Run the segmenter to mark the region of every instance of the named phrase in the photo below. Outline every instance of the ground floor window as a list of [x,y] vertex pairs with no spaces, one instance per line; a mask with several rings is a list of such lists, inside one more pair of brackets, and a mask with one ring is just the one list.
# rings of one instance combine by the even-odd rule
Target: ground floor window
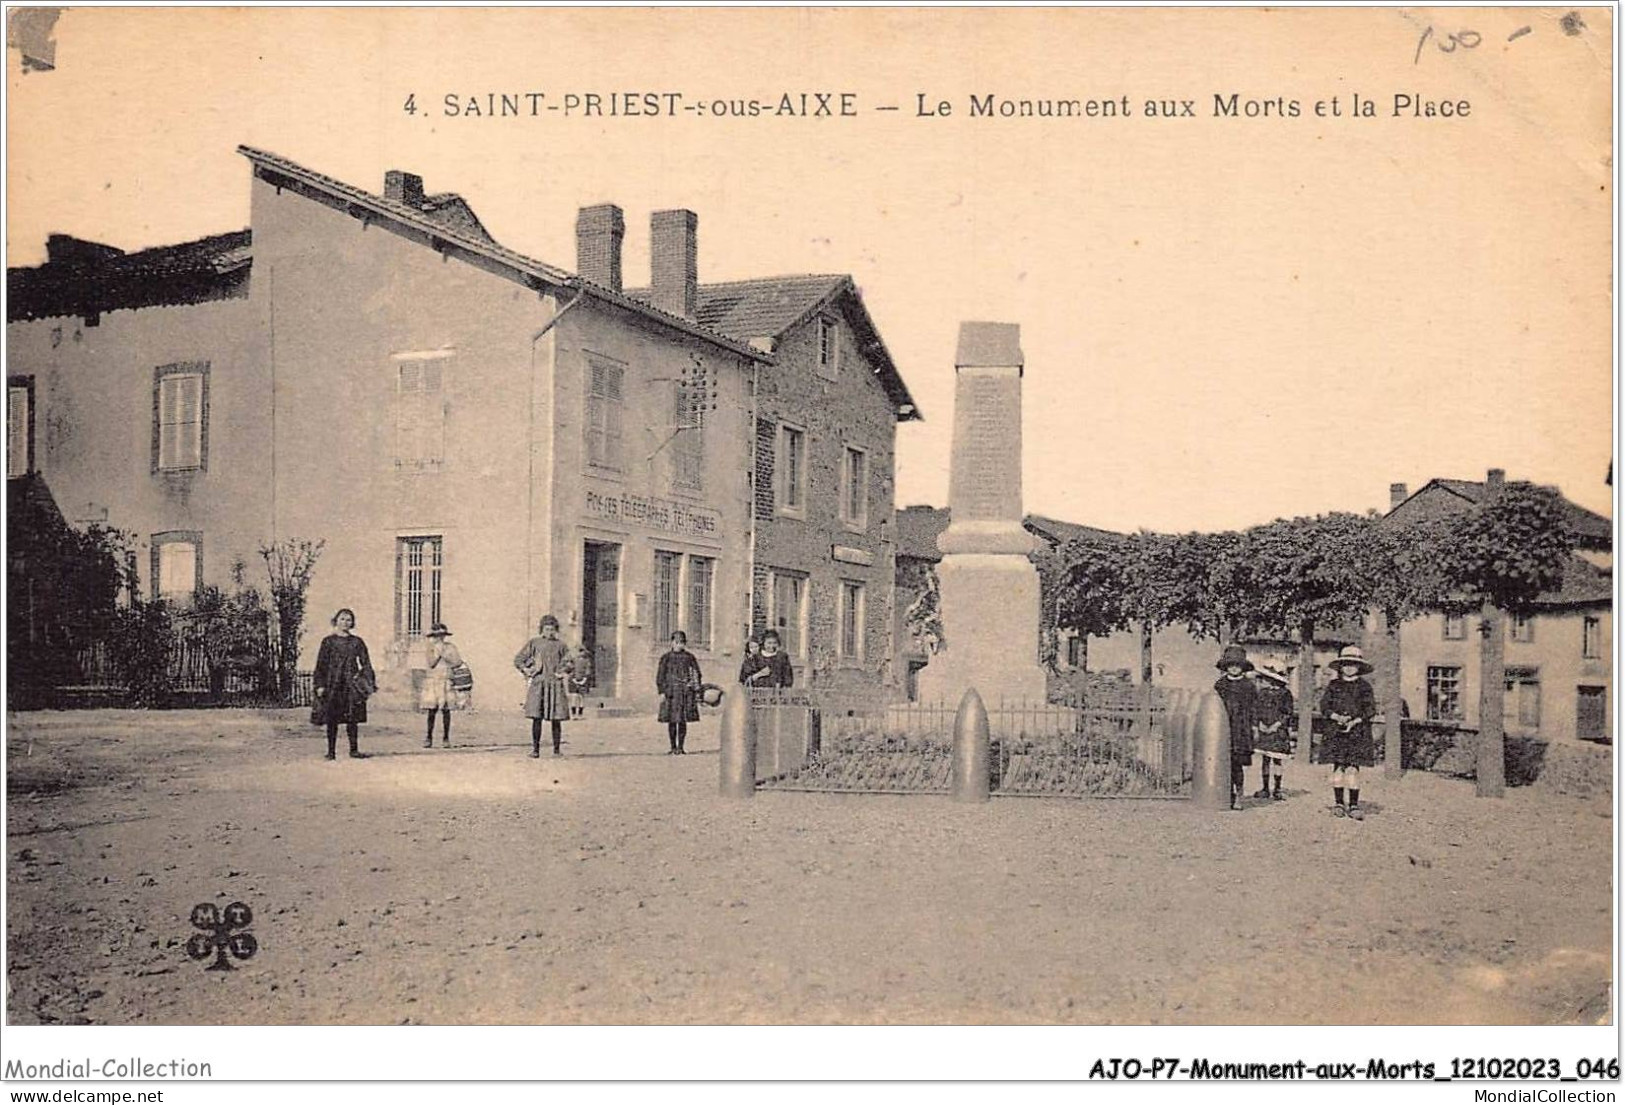
[[794,658],[805,657],[807,643],[805,634],[808,579],[804,574],[774,571],[770,575],[770,605],[767,624],[778,633],[786,654]]
[[1462,669],[1458,666],[1430,665],[1427,669],[1427,721],[1458,721],[1463,719],[1462,702]]
[[153,535],[152,541],[152,567],[153,589],[155,596],[163,601],[187,606],[193,601],[202,581],[202,534],[192,531],[172,531]]
[[695,648],[710,649],[713,643],[714,603],[713,593],[715,560],[707,557],[689,556],[688,561],[688,601],[685,622],[689,642]]
[[843,659],[860,661],[864,658],[865,648],[864,620],[865,616],[865,584],[856,581],[842,580],[840,586],[838,656]]
[[681,628],[686,635],[691,648],[710,649],[713,643],[715,558],[657,550],[654,555],[652,626],[656,643],[663,648],[673,632]]
[[663,649],[673,632],[680,626],[679,613],[681,554],[667,551],[655,551],[652,590],[652,625],[655,644]]
[[396,638],[410,640],[421,638],[436,623],[442,621],[443,561],[443,545],[441,536],[416,536],[397,538],[396,607]]
[[1540,724],[1540,685],[1538,668],[1508,667],[1505,672],[1505,690],[1506,694],[1504,716],[1507,722],[1526,729],[1537,730]]

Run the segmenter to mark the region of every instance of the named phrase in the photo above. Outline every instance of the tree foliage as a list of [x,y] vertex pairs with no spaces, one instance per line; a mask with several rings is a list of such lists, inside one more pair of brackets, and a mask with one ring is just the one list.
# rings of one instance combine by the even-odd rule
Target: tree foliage
[[1554,490],[1523,482],[1510,482],[1479,505],[1454,520],[1437,549],[1441,582],[1446,590],[1464,602],[1490,602],[1500,609],[1517,613],[1527,612],[1543,593],[1559,589],[1575,543],[1559,495]]
[[274,658],[280,694],[291,695],[306,607],[306,598],[316,563],[326,542],[289,538],[258,549],[266,565],[270,586],[272,608],[276,621],[276,646]]
[[1373,535],[1378,525],[1374,518],[1349,513],[1333,513],[1327,515],[1281,519],[1249,529],[1243,534],[1236,553],[1246,575],[1231,592],[1232,621],[1248,631],[1287,636],[1307,626],[1326,626],[1361,617],[1370,606],[1381,557]]

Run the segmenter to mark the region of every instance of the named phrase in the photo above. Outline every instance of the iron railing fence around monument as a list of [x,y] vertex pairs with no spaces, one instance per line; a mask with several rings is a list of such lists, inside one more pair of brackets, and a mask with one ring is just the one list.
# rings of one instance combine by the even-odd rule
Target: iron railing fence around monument
[[[991,793],[1004,796],[1035,796],[1176,798],[1189,796],[1189,762],[1183,743],[1170,740],[1165,701],[1159,696],[1144,697],[1136,688],[1131,695],[1095,696],[1089,702],[1032,702],[997,699],[984,703],[989,722]],[[950,784],[953,732],[959,704],[944,702],[889,702],[793,692],[774,695],[753,691],[752,704],[756,712],[758,778],[766,789],[875,794],[948,793]]]

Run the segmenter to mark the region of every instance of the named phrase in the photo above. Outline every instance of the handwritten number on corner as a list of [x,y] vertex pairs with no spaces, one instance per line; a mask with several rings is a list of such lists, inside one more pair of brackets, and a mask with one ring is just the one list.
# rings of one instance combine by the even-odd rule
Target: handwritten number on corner
[[1434,45],[1439,52],[1448,54],[1453,53],[1458,49],[1474,49],[1482,43],[1482,36],[1474,30],[1465,29],[1455,33],[1445,34],[1442,38],[1436,37],[1434,28],[1430,25],[1424,31],[1419,39],[1413,63],[1418,65],[1423,51],[1430,38],[1435,38]]

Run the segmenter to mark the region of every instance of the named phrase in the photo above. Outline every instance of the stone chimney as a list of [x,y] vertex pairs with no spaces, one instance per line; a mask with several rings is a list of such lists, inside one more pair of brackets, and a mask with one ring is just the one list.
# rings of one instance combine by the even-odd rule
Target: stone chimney
[[1505,483],[1505,470],[1500,468],[1490,468],[1487,473],[1486,486],[1488,491],[1493,494],[1501,490]]
[[46,243],[47,263],[86,263],[102,261],[123,255],[123,251],[118,248],[58,233],[49,235]]
[[400,202],[413,207],[420,207],[425,197],[422,176],[399,170],[388,170],[385,175],[384,195],[386,199]]
[[1390,483],[1390,510],[1399,507],[1408,497],[1408,487],[1406,483],[1400,482]]
[[613,204],[601,204],[579,209],[576,224],[577,256],[577,272],[584,279],[617,293],[623,290],[621,255],[625,226],[622,209]]
[[697,215],[690,210],[679,209],[654,212],[651,216],[651,268],[652,304],[658,309],[690,319],[695,317],[697,305]]

